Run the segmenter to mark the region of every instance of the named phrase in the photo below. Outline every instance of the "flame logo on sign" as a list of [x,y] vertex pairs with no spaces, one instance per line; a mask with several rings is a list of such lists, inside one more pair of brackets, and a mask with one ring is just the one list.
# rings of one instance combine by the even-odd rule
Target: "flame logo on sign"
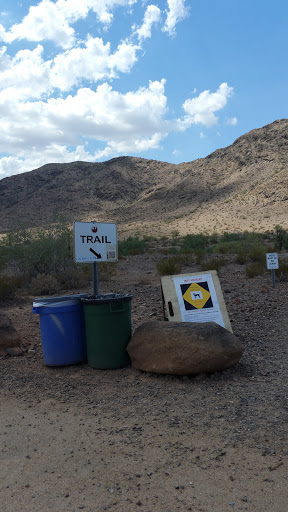
[[97,227],[95,226],[92,227],[92,232],[95,233],[97,232]]

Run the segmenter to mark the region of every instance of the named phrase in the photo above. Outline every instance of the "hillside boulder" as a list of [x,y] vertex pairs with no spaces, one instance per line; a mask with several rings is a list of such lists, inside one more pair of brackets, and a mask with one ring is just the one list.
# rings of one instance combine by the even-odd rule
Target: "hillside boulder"
[[4,313],[0,311],[0,356],[11,355],[22,355],[23,353],[22,349],[20,348],[21,342],[19,335],[8,316]]
[[153,373],[183,375],[193,375],[201,373],[209,373],[229,368],[234,365],[241,359],[244,349],[238,338],[229,331],[214,322],[200,323],[185,322],[181,323],[175,322],[145,322],[136,330],[127,347],[133,368]]

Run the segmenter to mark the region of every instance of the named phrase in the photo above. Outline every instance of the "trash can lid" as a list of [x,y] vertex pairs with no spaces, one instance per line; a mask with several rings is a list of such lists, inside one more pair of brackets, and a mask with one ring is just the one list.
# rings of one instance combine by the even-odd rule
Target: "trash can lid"
[[119,302],[125,301],[129,301],[133,298],[133,294],[119,294],[113,293],[115,294],[106,294],[89,296],[83,297],[81,298],[81,302],[84,304],[101,304]]
[[48,307],[50,311],[51,310],[58,308],[71,308],[71,306],[76,306],[80,304],[81,304],[80,301],[73,299],[69,300],[61,301],[50,303],[52,302],[46,302],[48,303],[42,302],[36,302],[38,303],[33,302],[33,312],[36,313],[42,311],[40,310],[46,311]]
[[61,296],[44,298],[38,298],[34,299],[33,304],[33,312],[36,312],[36,310],[45,306],[54,307],[63,307],[67,306],[67,307],[78,304],[80,303],[80,299],[86,296],[88,296],[88,294],[71,294],[73,295],[65,296]]

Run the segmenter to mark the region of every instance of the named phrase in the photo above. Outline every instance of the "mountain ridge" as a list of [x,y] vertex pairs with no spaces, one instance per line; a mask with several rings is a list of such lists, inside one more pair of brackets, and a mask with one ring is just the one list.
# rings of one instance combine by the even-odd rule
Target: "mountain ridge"
[[[125,156],[102,162],[49,163],[35,170],[0,180],[0,233],[14,228],[20,220],[27,227],[43,226],[53,223],[61,216],[69,222],[85,220],[95,220],[103,222],[117,222],[126,231],[138,229],[152,231],[180,230],[211,231],[235,230],[241,218],[242,229],[269,229],[276,219],[286,221],[288,205],[288,119],[282,119],[238,137],[229,147],[218,149],[204,158],[178,164]],[[247,209],[251,217],[247,223]]]

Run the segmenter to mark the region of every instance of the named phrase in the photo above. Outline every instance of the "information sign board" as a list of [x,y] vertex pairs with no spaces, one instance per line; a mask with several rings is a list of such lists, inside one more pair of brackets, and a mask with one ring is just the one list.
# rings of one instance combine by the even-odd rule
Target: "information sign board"
[[165,319],[170,321],[189,322],[214,322],[224,327],[232,332],[232,330],[219,280],[215,270],[205,272],[182,275],[165,276],[161,278],[161,284],[163,296]]
[[117,233],[117,229],[116,224],[108,223],[86,222],[74,222],[74,258],[75,262],[80,263],[109,262],[114,262],[118,260]]
[[278,253],[266,253],[267,270],[268,269],[277,269],[279,268],[278,257]]

